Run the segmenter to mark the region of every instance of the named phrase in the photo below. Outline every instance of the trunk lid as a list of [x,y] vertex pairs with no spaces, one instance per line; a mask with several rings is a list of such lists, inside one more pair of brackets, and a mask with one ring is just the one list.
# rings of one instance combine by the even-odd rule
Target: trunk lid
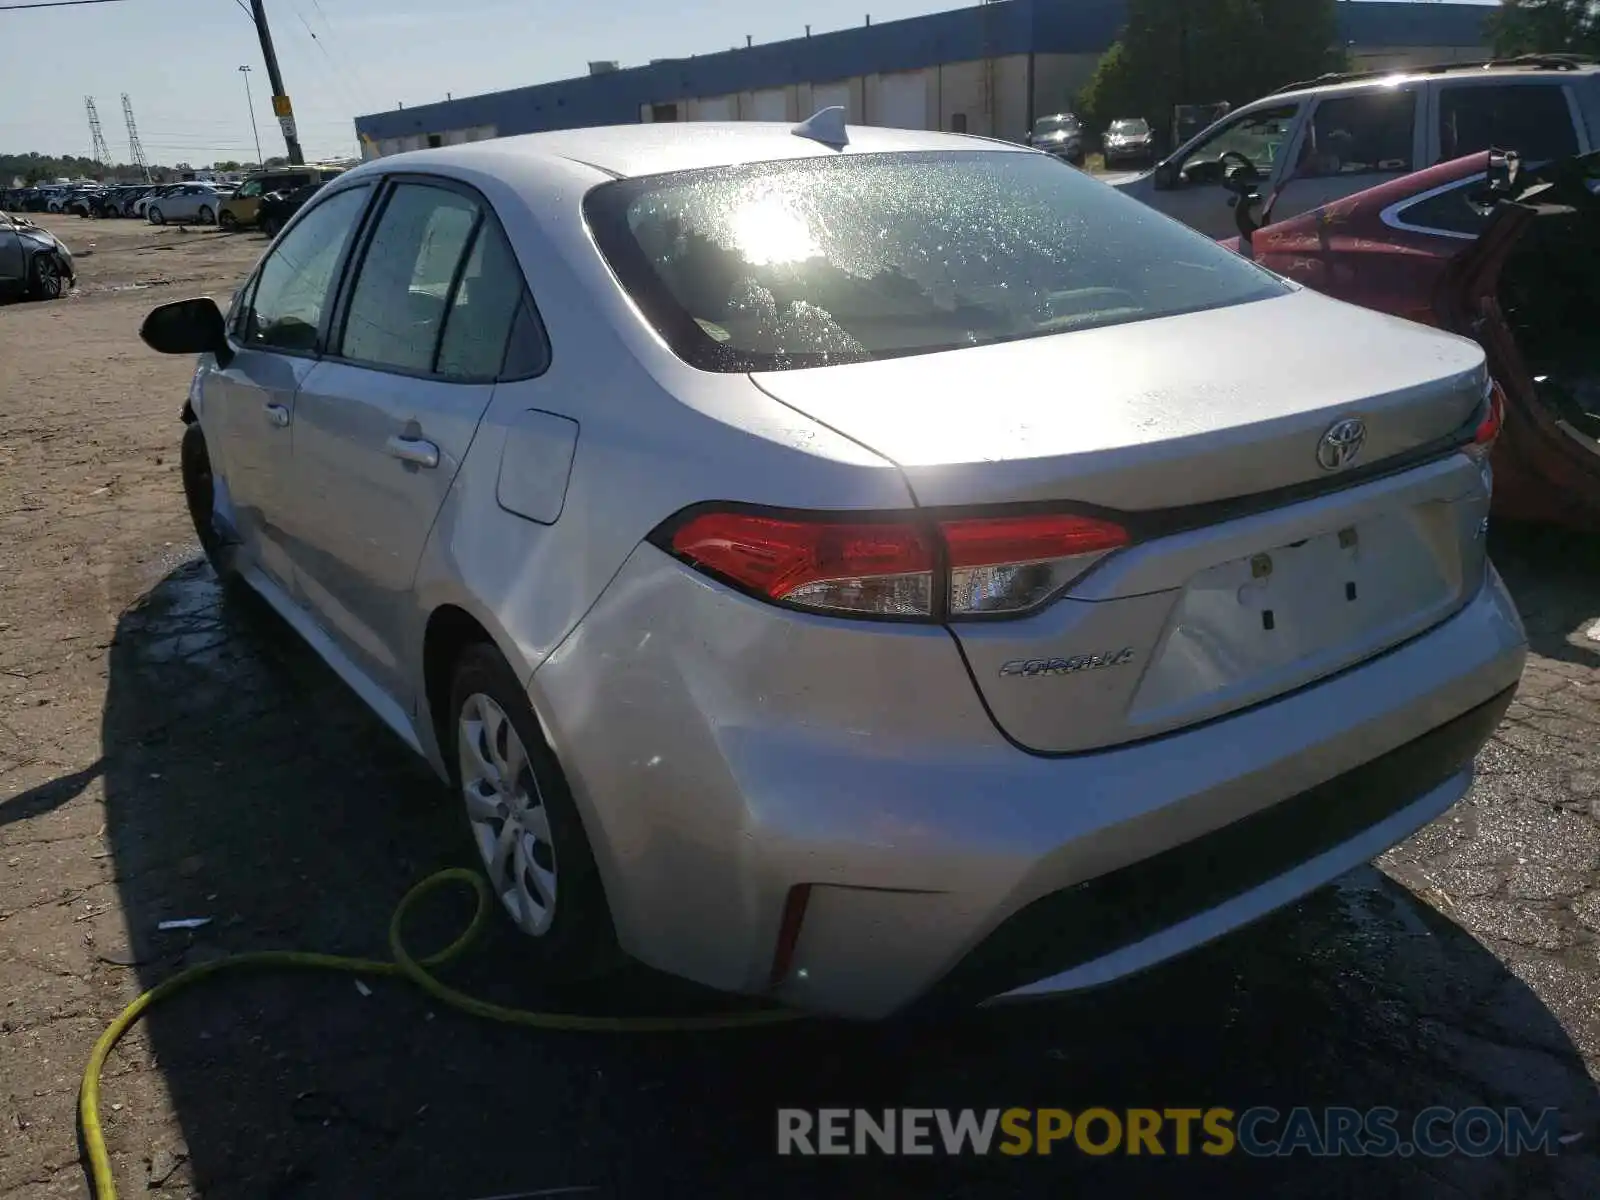
[[1191,314],[971,349],[830,367],[755,374],[753,380],[770,395],[890,459],[903,469],[920,505],[931,507],[1061,500],[1131,512],[1190,507],[1334,478],[1317,460],[1318,441],[1336,420],[1359,415],[1367,434],[1353,467],[1368,466],[1450,436],[1470,419],[1483,397],[1484,355],[1474,343],[1300,290],[1288,296]]
[[[1381,652],[1450,616],[1481,584],[1486,566],[1480,532],[1489,497],[1478,467],[1462,454],[1426,454],[1470,425],[1484,397],[1483,351],[1469,341],[1303,292],[1281,298],[1153,321],[963,351],[754,376],[764,391],[900,464],[920,506],[961,509],[1024,502],[1084,506],[1122,514],[1136,544],[1101,559],[1051,604],[1019,618],[951,621],[976,685],[1001,729],[1026,748],[1051,753],[1079,752],[1153,736],[1265,700]],[[1358,482],[1318,464],[1319,442],[1335,423],[1356,415],[1367,428],[1355,469],[1393,459],[1405,467]]]

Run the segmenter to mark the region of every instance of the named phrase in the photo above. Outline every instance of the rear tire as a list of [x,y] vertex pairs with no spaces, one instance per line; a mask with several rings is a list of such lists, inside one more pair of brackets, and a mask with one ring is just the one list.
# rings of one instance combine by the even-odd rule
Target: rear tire
[[242,582],[233,562],[231,549],[215,520],[214,507],[214,479],[205,438],[199,422],[192,422],[185,427],[180,450],[181,472],[186,502],[197,537],[203,551],[214,572],[225,587],[236,587]]
[[552,982],[590,979],[613,968],[620,960],[608,906],[588,839],[561,768],[544,740],[539,723],[521,683],[499,652],[487,643],[466,646],[456,664],[442,743],[457,803],[463,806],[469,838],[509,923],[526,936],[541,975]]
[[215,215],[212,209],[208,206],[202,206],[197,213],[200,224],[207,225],[215,224]]

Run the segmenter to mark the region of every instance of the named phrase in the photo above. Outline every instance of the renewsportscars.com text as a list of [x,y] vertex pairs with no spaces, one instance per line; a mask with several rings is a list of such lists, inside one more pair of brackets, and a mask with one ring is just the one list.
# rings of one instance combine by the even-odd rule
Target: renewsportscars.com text
[[779,1109],[776,1147],[779,1155],[1000,1155],[1023,1156],[1059,1153],[1141,1156],[1384,1157],[1505,1156],[1558,1153],[1561,1142],[1559,1111],[1477,1107],[1457,1110],[1440,1106],[1406,1116],[1392,1108],[1210,1108],[962,1109]]

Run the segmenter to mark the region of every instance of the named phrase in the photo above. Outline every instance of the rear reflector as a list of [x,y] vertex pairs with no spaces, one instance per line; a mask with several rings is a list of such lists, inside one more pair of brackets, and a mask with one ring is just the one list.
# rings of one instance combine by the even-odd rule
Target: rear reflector
[[939,619],[944,616],[1015,615],[1034,609],[1054,597],[1105,553],[1128,544],[1129,536],[1121,526],[1101,519],[1068,514],[1005,515],[948,520],[931,525],[912,513],[901,519],[866,522],[843,520],[836,514],[772,515],[744,510],[712,510],[694,516],[657,542],[680,558],[761,598],[819,611],[912,619]]

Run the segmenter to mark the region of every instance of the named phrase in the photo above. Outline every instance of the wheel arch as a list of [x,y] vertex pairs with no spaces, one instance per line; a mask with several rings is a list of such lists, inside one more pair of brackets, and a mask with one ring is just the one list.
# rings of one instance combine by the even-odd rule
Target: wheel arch
[[[500,654],[520,682],[525,683],[532,671],[508,634],[494,618],[470,600],[451,593],[432,596],[422,606],[428,613],[422,629],[418,656],[420,669],[414,692],[417,699],[417,714],[414,725],[430,762],[443,779],[450,775],[446,755],[449,744],[448,711],[454,665],[465,648],[475,643],[491,646]],[[555,753],[550,726],[529,696],[546,745]]]

